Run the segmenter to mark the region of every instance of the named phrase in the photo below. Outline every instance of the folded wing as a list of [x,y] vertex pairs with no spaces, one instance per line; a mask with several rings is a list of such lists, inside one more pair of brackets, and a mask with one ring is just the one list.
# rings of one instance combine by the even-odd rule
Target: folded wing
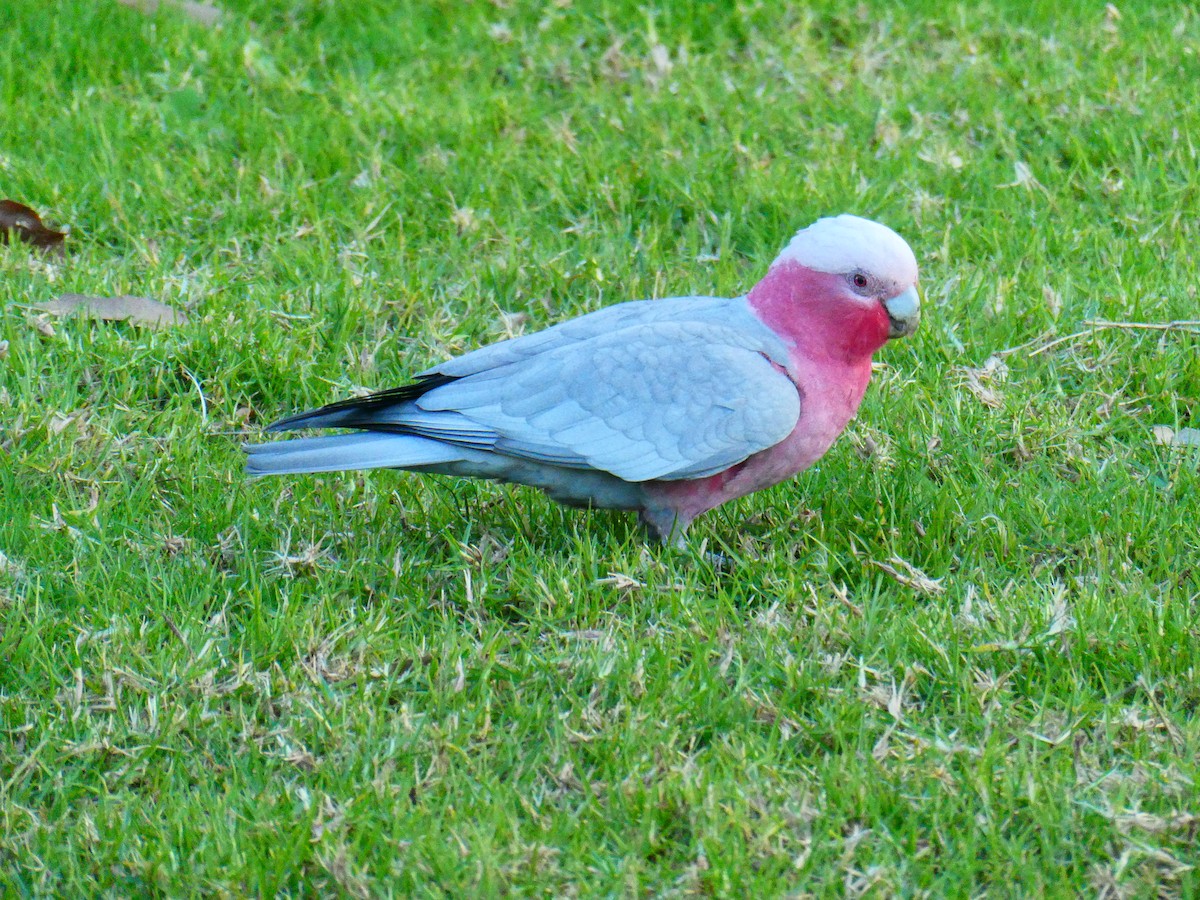
[[710,301],[708,306],[692,302],[687,315],[670,315],[669,301],[613,307],[538,334],[485,348],[425,372],[415,384],[357,400],[345,401],[277,423],[277,431],[305,427],[342,427],[400,436],[413,435],[447,445],[563,468],[601,470],[629,482],[699,478],[722,471],[783,440],[795,427],[800,415],[800,394],[779,363],[787,354],[776,336],[755,320],[743,317],[736,301]]

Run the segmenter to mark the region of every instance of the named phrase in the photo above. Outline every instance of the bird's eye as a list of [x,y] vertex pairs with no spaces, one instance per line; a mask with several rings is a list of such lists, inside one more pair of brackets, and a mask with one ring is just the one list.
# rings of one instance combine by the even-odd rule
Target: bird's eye
[[855,288],[864,289],[868,286],[869,281],[866,275],[860,272],[857,272],[852,275],[851,281]]

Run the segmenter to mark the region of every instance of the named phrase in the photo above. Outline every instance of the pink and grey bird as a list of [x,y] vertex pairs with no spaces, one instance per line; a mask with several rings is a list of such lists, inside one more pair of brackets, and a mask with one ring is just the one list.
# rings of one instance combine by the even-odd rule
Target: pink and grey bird
[[534,486],[566,505],[636,510],[649,530],[664,541],[680,542],[691,520],[721,504],[788,479],[821,458],[856,413],[869,381],[873,353],[890,339],[912,334],[919,322],[916,258],[906,242],[888,227],[851,215],[824,218],[798,232],[748,294],[736,298],[690,297],[627,302],[604,308],[535,333],[483,347],[419,373],[414,383],[358,399],[345,400],[278,421],[268,429],[344,428],[349,432],[248,446],[247,472],[256,475],[389,468],[500,480]]

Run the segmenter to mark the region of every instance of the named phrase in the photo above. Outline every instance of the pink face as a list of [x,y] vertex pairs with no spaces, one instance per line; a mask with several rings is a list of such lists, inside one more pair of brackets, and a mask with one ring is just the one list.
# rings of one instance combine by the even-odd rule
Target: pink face
[[749,301],[758,313],[808,357],[869,368],[870,357],[886,340],[913,333],[919,321],[920,300],[916,288],[918,268],[915,256],[905,240],[885,225],[852,215],[822,218],[796,233],[771,266],[765,278],[750,292]]
[[785,336],[808,355],[825,356],[853,363],[867,359],[889,339],[895,328],[885,303],[890,298],[899,295],[910,286],[887,283],[865,272],[857,271],[842,275],[815,271],[790,260],[779,260],[750,292],[748,301],[758,314],[772,329]]

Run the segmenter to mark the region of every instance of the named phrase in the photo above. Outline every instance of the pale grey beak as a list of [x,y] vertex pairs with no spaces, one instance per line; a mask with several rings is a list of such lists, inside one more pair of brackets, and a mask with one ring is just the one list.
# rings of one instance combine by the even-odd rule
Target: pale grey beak
[[889,334],[890,339],[903,337],[911,334],[917,330],[920,318],[920,298],[915,285],[900,294],[885,301],[884,306],[888,314],[890,323]]

